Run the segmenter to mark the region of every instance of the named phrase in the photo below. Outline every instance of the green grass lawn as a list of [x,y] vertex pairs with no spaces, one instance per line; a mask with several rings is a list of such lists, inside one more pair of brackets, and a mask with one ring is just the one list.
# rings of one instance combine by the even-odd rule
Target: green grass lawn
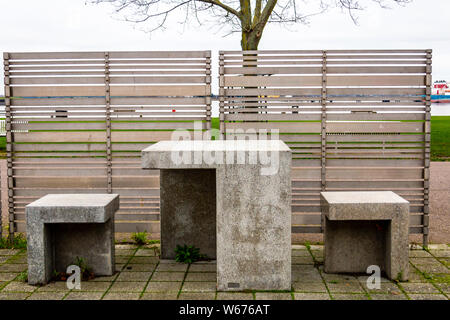
[[[450,116],[433,116],[431,122],[431,161],[450,161]],[[0,137],[0,158],[5,158],[5,149],[6,142],[5,137]],[[219,129],[219,118],[212,118],[212,128]]]
[[450,116],[433,116],[431,123],[431,161],[450,161]]

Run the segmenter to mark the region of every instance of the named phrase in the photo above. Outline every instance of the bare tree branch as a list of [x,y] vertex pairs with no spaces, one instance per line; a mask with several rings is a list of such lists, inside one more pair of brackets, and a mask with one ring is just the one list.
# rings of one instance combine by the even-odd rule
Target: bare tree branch
[[[366,9],[363,4],[376,3],[380,8],[387,9],[391,8],[388,4],[403,6],[413,1],[411,0],[86,0],[86,2],[96,4],[106,3],[115,7],[114,14],[123,16],[126,21],[148,25],[147,31],[152,32],[159,29],[164,29],[166,24],[171,23],[172,19],[183,18],[178,22],[186,26],[193,20],[199,25],[209,24],[217,26],[226,36],[238,32],[242,33],[241,48],[257,48],[263,32],[267,24],[274,23],[288,26],[295,23],[305,24],[309,23],[311,17],[325,13],[334,9],[339,9],[350,17],[354,23],[358,24],[358,12]],[[183,9],[185,14],[180,14]],[[255,6],[252,12],[252,5]]]

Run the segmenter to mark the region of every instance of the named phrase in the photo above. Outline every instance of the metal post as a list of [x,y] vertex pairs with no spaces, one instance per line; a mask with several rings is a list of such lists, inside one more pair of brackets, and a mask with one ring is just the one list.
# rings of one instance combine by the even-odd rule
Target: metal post
[[219,51],[219,113],[220,129],[221,139],[225,140],[226,138],[225,130],[224,111],[224,104],[225,96],[224,98],[225,93],[224,84],[224,55],[223,51]]
[[106,153],[107,175],[107,193],[112,193],[112,158],[111,137],[111,121],[110,98],[110,76],[109,57],[109,53],[105,51],[105,97],[106,119]]
[[425,111],[425,116],[424,131],[425,136],[424,155],[424,198],[423,221],[423,246],[426,247],[428,246],[429,229],[429,199],[430,157],[431,129],[431,104],[432,66],[432,50],[426,50],[426,88]]
[[5,120],[6,132],[6,145],[7,167],[7,176],[8,198],[8,208],[9,230],[9,238],[11,241],[14,237],[15,229],[14,201],[14,187],[13,166],[12,155],[13,147],[13,143],[11,111],[11,93],[9,73],[9,53],[3,53],[4,63],[4,73],[5,95],[5,114],[6,122]]
[[[327,52],[323,50],[322,63],[322,81],[321,104],[321,191],[326,191],[326,150],[327,144],[326,146],[327,141],[326,136],[327,134],[326,129],[327,113],[326,115],[327,85]],[[321,219],[321,232],[324,233],[324,218],[322,214]]]
[[206,90],[205,94],[206,112],[206,130],[211,130],[211,51],[206,51]]

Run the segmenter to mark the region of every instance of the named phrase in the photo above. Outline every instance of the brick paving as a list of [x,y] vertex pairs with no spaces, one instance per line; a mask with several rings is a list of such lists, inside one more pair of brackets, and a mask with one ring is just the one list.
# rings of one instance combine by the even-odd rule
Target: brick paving
[[369,289],[366,285],[367,275],[349,275],[327,274],[323,273],[323,247],[319,245],[306,246],[294,245],[292,251],[292,290],[280,292],[253,291],[249,292],[216,292],[216,266],[214,262],[201,262],[189,265],[159,259],[159,245],[151,245],[140,247],[122,244],[116,246],[116,261],[117,271],[115,275],[108,277],[99,277],[81,283],[81,290],[67,288],[65,282],[53,282],[41,287],[28,285],[23,279],[27,268],[25,250],[7,249],[0,249],[0,300],[139,300],[165,300],[169,299],[224,300],[345,300],[450,300],[450,245],[430,245],[427,251],[416,245],[410,247],[410,281],[397,283],[382,277],[380,289]]

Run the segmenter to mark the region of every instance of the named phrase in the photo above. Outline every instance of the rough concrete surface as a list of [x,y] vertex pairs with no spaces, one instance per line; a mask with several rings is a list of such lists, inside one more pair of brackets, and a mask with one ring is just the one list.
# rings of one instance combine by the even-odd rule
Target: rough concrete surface
[[408,279],[409,266],[408,259],[409,202],[391,191],[373,191],[371,192],[321,192],[321,202],[323,218],[325,223],[324,227],[325,261],[324,270],[328,273],[350,273],[365,272],[369,266],[374,265],[379,266],[381,270],[385,272],[389,278],[405,281]]
[[[180,197],[185,201],[181,202],[183,213],[201,205],[197,202],[204,202],[204,197],[215,197],[216,230],[210,230],[210,239],[214,238],[213,232],[217,232],[217,285],[219,290],[240,291],[251,289],[256,290],[289,290],[291,283],[290,257],[291,227],[291,201],[290,192],[291,150],[280,140],[265,143],[260,141],[228,141],[165,141],[157,143],[142,151],[142,168],[147,169],[163,169],[161,184],[162,191],[166,188],[164,175],[169,171],[175,171],[174,175],[191,177],[196,175],[199,169],[214,170],[216,188],[199,188],[196,182],[192,191],[187,183],[182,189],[171,188],[172,193],[161,193],[163,203]],[[233,153],[236,161],[209,162],[204,158],[197,162],[193,161],[181,163],[176,163],[173,159],[173,153],[182,151],[191,153],[190,159],[194,159],[193,151],[212,151],[217,158],[221,155],[226,157]],[[263,162],[249,163],[253,152],[270,152],[270,157],[277,160],[277,173],[262,175]],[[172,217],[176,215],[179,206],[162,205],[161,210],[161,223],[165,224],[164,216]],[[188,214],[201,229],[209,230],[201,225],[212,221],[202,219],[204,210],[200,210],[202,216],[196,217],[191,213]],[[200,189],[204,195],[195,194],[195,198],[184,194]],[[209,185],[212,175],[205,172],[205,184]],[[239,151],[243,157],[244,163],[237,162]],[[162,235],[162,241],[171,235]],[[162,226],[162,232],[170,227]],[[189,227],[191,222],[184,226]],[[187,236],[186,241],[192,238]],[[207,211],[212,209],[208,206]],[[193,169],[193,173],[188,172]]]
[[102,275],[113,275],[115,266],[114,255],[114,213],[119,209],[119,195],[115,194],[49,194],[33,202],[26,206],[27,247],[28,257],[28,280],[30,284],[44,284],[51,280],[52,271],[65,272],[68,265],[74,264],[76,257],[83,258],[95,274]]
[[181,170],[161,170],[160,181],[161,190],[160,197],[161,217],[161,251],[163,259],[174,259],[176,246],[185,244],[192,245],[200,249],[201,253],[206,254],[209,258],[216,259],[216,172],[212,169],[196,169]]

